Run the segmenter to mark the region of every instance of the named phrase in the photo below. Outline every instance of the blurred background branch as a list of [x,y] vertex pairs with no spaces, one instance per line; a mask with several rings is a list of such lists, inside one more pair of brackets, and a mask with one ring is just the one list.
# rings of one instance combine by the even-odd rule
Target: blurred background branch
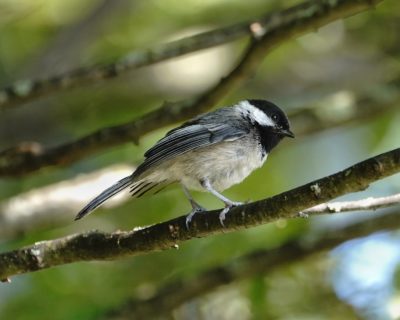
[[[274,14],[270,14],[254,21],[242,23],[207,32],[153,48],[145,51],[135,52],[117,62],[103,66],[88,67],[68,72],[42,80],[24,80],[9,86],[0,91],[0,109],[16,105],[22,102],[27,102],[47,94],[118,76],[123,72],[136,68],[145,66],[168,59],[235,40],[246,35],[256,36],[260,42],[268,42],[263,44],[267,49],[293,36],[301,34],[306,31],[316,29],[334,20],[354,14],[369,8],[384,0],[343,0],[332,2],[324,0],[306,2]],[[117,8],[124,2],[118,1],[106,1],[93,13],[93,17],[100,17],[100,19],[85,19],[84,23],[102,21],[103,14],[108,14],[110,5]],[[64,43],[69,38],[82,28],[82,24],[78,24],[58,38],[58,42]],[[65,46],[56,45],[44,57],[46,62],[54,56],[59,56],[58,51],[64,50]],[[92,27],[84,29],[97,30]],[[258,45],[251,49],[256,50]]]
[[[214,104],[233,87],[237,86],[237,82],[250,75],[253,69],[247,70],[247,64],[251,59],[247,54],[241,63],[241,69],[237,68],[226,78],[212,90],[195,100],[178,103],[167,103],[159,109],[131,122],[99,130],[75,141],[50,148],[46,148],[36,143],[23,143],[18,146],[0,152],[0,176],[6,177],[19,176],[33,172],[47,166],[65,166],[89,156],[95,153],[120,144],[132,141],[137,142],[143,135],[160,128],[188,118],[206,110]],[[322,131],[346,124],[363,121],[387,114],[397,108],[400,100],[400,93],[392,88],[399,84],[399,79],[394,79],[385,85],[381,84],[369,92],[358,95],[349,91],[341,91],[327,97],[319,103],[308,107],[300,108],[289,114],[297,137]],[[382,96],[382,91],[391,93]]]

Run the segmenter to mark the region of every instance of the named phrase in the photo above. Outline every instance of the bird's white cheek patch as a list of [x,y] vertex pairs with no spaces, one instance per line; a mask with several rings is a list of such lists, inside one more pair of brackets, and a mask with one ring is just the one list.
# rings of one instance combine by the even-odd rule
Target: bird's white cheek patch
[[252,119],[258,123],[263,126],[275,126],[275,124],[273,120],[269,117],[262,111],[255,107],[247,101],[241,101],[239,104],[239,108],[243,114],[249,115]]

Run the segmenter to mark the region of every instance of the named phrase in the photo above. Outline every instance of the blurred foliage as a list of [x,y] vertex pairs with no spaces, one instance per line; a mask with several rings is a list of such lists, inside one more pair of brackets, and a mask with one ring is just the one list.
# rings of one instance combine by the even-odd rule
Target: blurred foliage
[[[147,296],[169,281],[193,276],[205,269],[222,264],[229,260],[258,248],[272,248],[317,229],[319,218],[314,221],[301,219],[268,225],[234,233],[190,241],[178,249],[110,262],[80,263],[15,277],[11,285],[0,285],[0,319],[94,319],[133,296]],[[323,101],[328,96],[344,91],[361,94],[377,89],[385,96],[385,82],[399,76],[399,31],[400,1],[388,0],[374,10],[329,25],[316,32],[286,43],[269,54],[261,68],[243,87],[230,94],[220,105],[251,97],[272,99],[289,111]],[[165,101],[189,98],[202,92],[220,79],[234,64],[246,41],[242,40],[223,46],[224,50],[207,59],[195,54],[126,74],[119,78],[57,94],[3,113],[0,118],[0,150],[24,141],[36,141],[49,146],[76,139],[97,129],[130,121],[158,107]],[[110,12],[106,20],[98,24],[96,37],[88,39],[85,46],[74,52],[74,40],[61,43],[74,53],[68,64],[71,68],[112,61],[136,49],[144,48],[189,34],[254,18],[275,9],[287,7],[301,1],[253,0],[178,1],[174,0],[131,1],[120,11]],[[264,277],[258,277],[223,288],[189,303],[170,313],[177,319],[195,318],[206,319],[355,319],[360,316],[345,302],[338,299],[328,275],[334,264],[323,254],[310,257],[307,261],[283,268]],[[282,143],[272,154],[264,167],[257,171],[241,184],[225,192],[228,197],[239,200],[257,200],[334,172],[374,153],[399,146],[399,107],[396,112],[365,122]],[[42,73],[29,74],[34,67],[47,63],[40,58],[60,44],[55,41],[60,33],[88,17],[104,1],[98,0],[37,0],[0,0],[0,84],[5,85],[27,76],[42,78]],[[188,212],[189,206],[178,186],[152,197],[127,202],[111,211],[102,209],[80,223],[71,223],[62,227],[33,233],[0,245],[1,251],[38,241],[89,229],[116,230],[154,223]],[[161,128],[147,136],[138,145],[126,144],[81,161],[67,168],[48,168],[26,177],[0,180],[0,199],[5,200],[17,194],[120,162],[139,164],[145,151],[170,128]],[[400,189],[400,181],[393,179],[372,189],[376,197]],[[220,207],[220,203],[208,194],[195,193],[195,197],[208,208]],[[325,217],[325,223],[335,224],[335,217]],[[58,72],[58,65],[48,65],[46,69]],[[205,85],[196,83],[197,79],[206,79]]]

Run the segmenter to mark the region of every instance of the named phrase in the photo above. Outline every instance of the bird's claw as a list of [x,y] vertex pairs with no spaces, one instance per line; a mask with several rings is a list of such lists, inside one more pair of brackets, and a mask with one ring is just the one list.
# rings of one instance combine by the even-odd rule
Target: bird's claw
[[226,217],[226,215],[228,212],[232,207],[233,206],[228,206],[226,207],[220,212],[219,217],[220,224],[225,228],[224,221]]
[[[226,218],[227,213],[229,212],[231,208],[243,205],[247,203],[248,203],[248,201],[244,203],[242,202],[235,202],[230,202],[225,204],[225,208],[221,211],[219,215],[219,219],[221,226],[225,228],[224,221]],[[189,225],[191,222],[195,214],[207,211],[206,209],[200,206],[195,206],[197,207],[193,207],[192,211],[186,216],[186,227],[188,231],[189,229]]]
[[191,221],[196,213],[205,212],[206,210],[206,209],[200,206],[195,206],[197,207],[193,207],[192,211],[186,216],[186,227],[188,231],[189,229],[189,225],[191,222]]
[[226,215],[230,210],[231,208],[239,206],[246,204],[242,202],[229,202],[231,203],[227,203],[224,209],[220,212],[219,217],[220,224],[225,228],[224,221],[226,217]]

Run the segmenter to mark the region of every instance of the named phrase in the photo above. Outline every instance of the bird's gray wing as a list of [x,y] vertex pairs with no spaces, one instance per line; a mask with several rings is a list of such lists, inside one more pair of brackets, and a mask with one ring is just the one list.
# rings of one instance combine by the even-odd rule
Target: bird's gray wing
[[193,150],[204,147],[223,141],[232,141],[244,136],[249,131],[242,127],[234,127],[227,123],[210,124],[188,123],[180,127],[175,129],[167,133],[167,135],[156,143],[153,147],[148,150],[145,154],[146,159],[136,170],[135,175],[139,175],[151,167],[157,165],[163,161],[167,160]]

